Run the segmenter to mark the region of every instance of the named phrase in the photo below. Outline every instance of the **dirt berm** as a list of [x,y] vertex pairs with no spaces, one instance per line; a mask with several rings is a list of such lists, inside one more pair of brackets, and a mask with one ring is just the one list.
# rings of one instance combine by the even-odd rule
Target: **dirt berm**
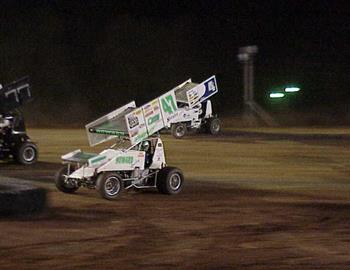
[[36,187],[28,183],[28,182],[17,179],[4,177],[0,176],[0,216],[17,215],[29,214],[34,213],[41,212],[45,208],[46,204],[46,189]]

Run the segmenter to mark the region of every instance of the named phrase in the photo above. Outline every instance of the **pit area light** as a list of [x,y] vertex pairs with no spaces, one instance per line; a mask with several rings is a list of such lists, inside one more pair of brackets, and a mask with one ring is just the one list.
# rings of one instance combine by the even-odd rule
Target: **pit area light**
[[285,92],[296,92],[300,91],[300,88],[298,87],[286,87],[285,90]]
[[282,93],[270,93],[269,97],[270,95],[270,98],[282,98],[286,95]]

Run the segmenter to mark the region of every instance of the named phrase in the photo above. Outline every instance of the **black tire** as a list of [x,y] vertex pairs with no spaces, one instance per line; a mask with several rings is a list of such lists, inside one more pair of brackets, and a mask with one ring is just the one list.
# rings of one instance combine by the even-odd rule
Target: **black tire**
[[99,192],[102,197],[109,200],[113,200],[117,198],[120,194],[124,188],[124,186],[122,178],[118,173],[110,172],[106,172],[108,173],[103,173],[98,176],[96,184],[96,188]]
[[25,142],[21,144],[15,149],[14,157],[15,161],[23,165],[30,165],[36,162],[38,158],[38,152],[37,147],[34,143],[30,142]]
[[180,169],[173,167],[165,167],[159,171],[157,178],[157,187],[159,192],[165,194],[174,195],[180,193],[182,189],[184,181],[184,177],[182,172]]
[[[58,171],[57,172],[55,176],[55,184],[57,188],[57,189],[65,193],[69,193],[70,194],[76,192],[79,188],[79,186],[73,185],[70,184],[66,182],[66,177],[68,173],[68,165],[66,165],[63,167]],[[70,169],[69,174],[71,174],[75,169],[70,164]]]
[[178,139],[180,139],[184,137],[186,135],[187,131],[187,127],[185,123],[180,123],[182,122],[178,123],[172,124],[171,128],[171,132],[174,137]]
[[211,135],[216,135],[220,132],[221,126],[220,120],[219,119],[214,117],[215,118],[210,118],[208,121],[207,129],[208,133],[213,134]]

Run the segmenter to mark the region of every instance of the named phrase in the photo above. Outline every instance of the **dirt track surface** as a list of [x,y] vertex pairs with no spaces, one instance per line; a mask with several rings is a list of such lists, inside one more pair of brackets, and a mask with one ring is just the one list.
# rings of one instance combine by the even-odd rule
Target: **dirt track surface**
[[[161,195],[156,192],[127,192],[117,201],[112,202],[100,199],[94,190],[81,190],[77,195],[65,195],[54,190],[50,192],[50,207],[44,214],[33,217],[3,219],[0,224],[1,232],[0,247],[1,269],[115,269],[169,269],[173,268],[182,269],[348,269],[350,264],[350,204],[346,201],[333,201],[326,197],[322,197],[238,188],[233,185],[225,184],[221,187],[216,183],[205,183],[188,180],[184,192],[177,196],[169,196]],[[39,179],[47,176],[48,172],[59,167],[54,164],[41,164],[39,168],[46,168],[43,176],[39,169],[31,176]],[[18,167],[12,164],[8,174],[15,176],[26,175],[29,171],[20,166],[20,171],[14,170]]]
[[11,164],[0,164],[1,175],[24,178],[49,189],[49,207],[41,216],[2,218],[0,222],[0,269],[328,269],[350,269],[350,207],[349,184],[336,179],[343,190],[338,192],[332,190],[328,191],[328,182],[323,186],[313,186],[307,190],[282,188],[260,189],[252,187],[242,186],[240,181],[219,182],[203,181],[198,177],[188,177],[182,194],[175,196],[162,195],[155,191],[141,192],[132,191],[125,193],[116,201],[107,201],[100,198],[96,191],[83,189],[73,196],[60,193],[53,187],[53,175],[60,165],[56,163],[41,162],[32,167],[24,167]]

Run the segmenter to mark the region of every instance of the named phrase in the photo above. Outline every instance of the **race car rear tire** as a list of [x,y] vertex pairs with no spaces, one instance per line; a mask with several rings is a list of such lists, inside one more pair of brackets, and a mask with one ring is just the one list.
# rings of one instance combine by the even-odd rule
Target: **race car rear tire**
[[174,195],[180,193],[182,189],[184,181],[184,177],[182,171],[179,169],[175,167],[165,167],[159,171],[157,178],[157,188],[159,192],[165,194]]
[[214,117],[212,119],[211,117],[208,121],[207,129],[208,133],[213,134],[211,135],[216,135],[220,132],[221,126],[220,120],[218,118]]
[[[58,190],[62,191],[62,192],[71,194],[72,193],[76,192],[79,188],[79,186],[69,184],[68,182],[67,184],[66,178],[68,174],[68,165],[64,165],[59,171],[58,170],[55,176],[55,184]],[[70,164],[69,173],[69,174],[73,173],[75,169]]]
[[186,135],[187,131],[187,127],[185,123],[183,123],[179,122],[179,123],[172,124],[171,128],[171,132],[174,137],[178,139],[180,139],[184,137]]
[[19,145],[15,150],[14,157],[15,161],[23,165],[30,165],[36,162],[38,158],[38,151],[37,147],[34,143],[30,142],[27,141]]
[[108,173],[103,173],[98,176],[96,184],[96,188],[102,197],[109,200],[113,200],[117,198],[120,194],[124,188],[124,184],[121,176],[117,173],[111,172],[106,172]]

